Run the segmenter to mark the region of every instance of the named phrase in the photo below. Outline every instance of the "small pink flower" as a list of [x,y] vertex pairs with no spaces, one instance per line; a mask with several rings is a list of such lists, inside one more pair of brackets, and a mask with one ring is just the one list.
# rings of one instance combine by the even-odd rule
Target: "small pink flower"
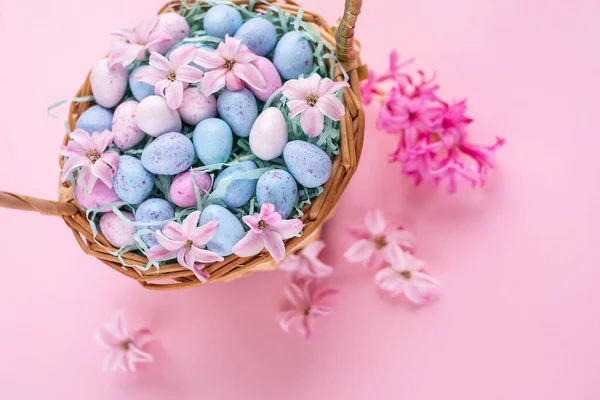
[[129,333],[126,323],[124,313],[120,311],[115,314],[112,322],[107,324],[96,333],[96,339],[102,346],[108,350],[103,363],[103,368],[105,372],[136,372],[137,368],[137,364],[149,363],[153,362],[153,356],[144,350],[147,344],[153,340],[151,334],[150,330],[144,328],[135,330]]
[[398,89],[393,88],[385,97],[382,103],[381,110],[377,122],[377,128],[387,131],[389,133],[396,133],[403,132],[406,146],[413,146],[421,133],[427,132],[431,123],[431,112],[427,106],[425,97],[420,97],[410,98],[402,95]]
[[424,304],[427,300],[427,291],[439,285],[439,281],[422,271],[424,263],[409,253],[405,253],[398,245],[389,245],[383,251],[383,255],[389,266],[382,269],[375,274],[375,280],[381,290],[385,291],[392,296],[397,296],[403,292],[409,300],[417,304]]
[[244,82],[253,88],[261,90],[266,87],[266,82],[260,71],[256,67],[255,62],[258,57],[237,39],[226,35],[225,41],[220,43],[218,47],[213,53],[202,49],[198,50],[194,63],[198,64],[207,70],[202,83],[203,93],[207,96],[220,90],[227,85],[228,90],[238,91],[244,88]]
[[384,264],[383,251],[391,245],[396,245],[402,248],[413,250],[415,243],[415,239],[409,232],[400,228],[394,224],[388,223],[385,219],[381,210],[375,209],[369,211],[365,218],[365,229],[351,230],[351,234],[359,240],[354,244],[345,252],[344,256],[348,261],[356,263],[365,263],[368,268],[376,268],[380,267]]
[[108,150],[107,152],[107,147],[112,144],[114,134],[107,130],[100,132],[96,132],[91,135],[81,129],[77,129],[69,135],[71,139],[62,149],[60,154],[68,158],[64,165],[61,181],[65,182],[72,171],[79,168],[78,183],[82,182],[86,191],[91,192],[99,178],[107,187],[112,188],[114,176],[118,167],[119,159],[119,155],[116,151]]
[[446,147],[448,148],[452,147],[455,143],[459,143],[466,139],[468,134],[466,128],[473,120],[465,115],[466,111],[466,100],[454,103],[451,105],[442,102],[440,107],[432,111],[432,131],[438,134]]
[[147,55],[147,50],[152,46],[163,43],[170,40],[170,36],[162,34],[152,33],[160,19],[157,15],[140,22],[135,29],[120,29],[112,33],[126,40],[117,41],[113,46],[108,57],[108,67],[111,68],[120,63],[124,69],[136,60],[145,60]]
[[188,215],[184,221],[180,224],[172,221],[166,223],[165,227],[161,230],[156,231],[156,238],[159,243],[148,250],[147,256],[150,261],[164,261],[177,258],[179,264],[191,270],[201,282],[205,282],[210,277],[207,273],[203,271],[205,265],[196,263],[204,263],[221,262],[225,258],[215,253],[204,249],[206,245],[216,233],[218,228],[218,221],[212,221],[202,226],[198,227],[198,223],[200,215],[200,211],[195,211]]
[[289,303],[289,308],[277,313],[276,320],[281,328],[288,334],[293,329],[306,339],[310,337],[313,331],[314,321],[315,317],[327,316],[332,313],[331,307],[324,304],[323,302],[326,298],[339,293],[339,290],[328,288],[318,288],[316,282],[312,280],[307,280],[303,281],[293,281],[289,283],[284,292]]
[[257,254],[265,248],[267,249],[277,263],[281,262],[285,256],[285,247],[283,240],[288,239],[297,235],[302,231],[303,223],[299,219],[283,220],[280,214],[276,212],[273,204],[269,203],[264,203],[261,208],[260,212],[253,215],[243,216],[242,221],[251,228],[243,239],[241,239],[233,248],[233,252],[240,257],[249,257]]
[[137,74],[135,78],[139,81],[145,82],[155,86],[155,94],[164,98],[171,109],[177,109],[181,106],[183,99],[183,90],[188,87],[190,83],[199,83],[204,73],[199,69],[189,65],[194,60],[197,50],[195,45],[191,44],[181,46],[172,51],[168,59],[156,52],[151,53],[149,61],[150,67]]
[[290,273],[293,279],[317,279],[324,278],[332,274],[333,270],[331,266],[324,263],[318,259],[319,254],[326,246],[323,241],[317,241],[305,247],[295,254],[287,256],[279,266],[280,270]]
[[328,78],[321,78],[317,73],[313,73],[310,77],[290,80],[285,83],[283,87],[282,93],[287,99],[287,105],[290,111],[290,118],[294,118],[301,113],[300,123],[303,130],[307,136],[312,137],[317,136],[323,132],[324,122],[325,115],[332,120],[339,121],[345,113],[345,109],[343,103],[336,97],[336,93],[342,88],[350,86],[347,82],[335,82]]

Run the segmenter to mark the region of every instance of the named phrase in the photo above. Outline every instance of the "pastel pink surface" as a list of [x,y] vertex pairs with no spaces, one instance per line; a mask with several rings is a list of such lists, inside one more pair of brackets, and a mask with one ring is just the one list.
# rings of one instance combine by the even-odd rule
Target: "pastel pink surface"
[[[333,316],[318,321],[314,337],[308,342],[281,333],[274,320],[283,298],[284,277],[278,273],[260,274],[244,280],[178,292],[148,292],[83,253],[61,219],[0,209],[0,247],[3,251],[4,284],[0,294],[2,328],[0,332],[0,382],[6,399],[287,399],[469,399],[551,400],[600,398],[600,320],[599,259],[596,242],[600,236],[597,109],[600,86],[600,57],[598,51],[600,4],[594,1],[476,0],[401,2],[365,0],[357,34],[363,44],[363,58],[372,68],[384,69],[389,48],[396,47],[404,57],[415,56],[419,67],[438,71],[444,98],[469,97],[469,115],[476,120],[470,132],[488,143],[497,135],[507,137],[507,145],[499,153],[499,165],[484,190],[465,189],[453,197],[424,188],[415,189],[384,156],[394,146],[394,139],[374,130],[374,111],[370,109],[362,165],[344,196],[337,215],[326,228],[324,259],[338,269],[331,283],[341,290]],[[113,28],[131,26],[161,6],[161,0],[88,2],[57,0],[53,2],[0,2],[0,36],[5,37],[2,52],[12,60],[30,60],[0,64],[0,85],[3,89],[0,158],[0,189],[55,199],[58,176],[57,156],[62,138],[62,123],[45,117],[46,106],[75,92],[88,71],[111,46]],[[418,309],[380,296],[368,271],[346,264],[340,256],[350,243],[344,227],[361,221],[367,207],[378,206],[417,234],[419,255],[427,262],[429,271],[443,282],[437,301]],[[149,326],[159,342],[150,347],[158,360],[136,378],[105,376],[101,371],[102,351],[93,340],[94,331],[108,321],[117,308],[125,309],[130,326]],[[339,17],[344,1],[303,0],[306,9],[316,9],[332,23]]]

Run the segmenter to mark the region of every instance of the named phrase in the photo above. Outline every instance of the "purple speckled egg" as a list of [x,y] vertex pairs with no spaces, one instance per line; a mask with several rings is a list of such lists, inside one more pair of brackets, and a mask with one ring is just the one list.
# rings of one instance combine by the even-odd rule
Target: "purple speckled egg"
[[83,184],[75,184],[75,197],[79,204],[86,209],[103,207],[101,206],[117,202],[121,200],[114,189],[108,188],[102,181],[98,180],[91,191],[87,193],[85,192]]
[[191,140],[181,133],[175,132],[171,132],[161,136],[148,145],[144,150],[141,157],[141,161],[144,168],[152,173],[162,175],[176,175],[190,168],[193,163],[195,154],[194,147]]
[[[178,175],[174,178],[170,187],[170,197],[172,202],[178,206],[184,208],[194,207],[198,205],[196,200],[194,186],[192,182],[192,171],[187,171]],[[202,197],[211,190],[212,182],[211,178],[209,174],[201,171],[194,171],[194,180],[199,191],[200,196]]]
[[187,36],[189,32],[189,25],[183,16],[177,13],[171,12],[167,13],[164,13],[159,16],[159,20],[152,34],[169,36],[172,39],[152,46],[147,50],[157,52],[164,55]]
[[256,188],[256,194],[258,203],[261,207],[264,203],[270,203],[274,205],[276,211],[285,219],[289,217],[297,204],[299,196],[297,184],[291,174],[284,170],[279,169],[276,169],[265,172],[259,179]]
[[332,169],[332,162],[330,158],[322,149],[315,145],[301,140],[288,142],[283,151],[283,157],[289,171],[298,183],[308,188],[315,188],[321,186],[329,179]]
[[[136,227],[136,230],[149,229],[153,231],[160,230],[164,227],[166,221],[173,218],[175,214],[174,210],[170,203],[163,199],[157,198],[153,198],[145,201],[141,204],[136,211],[135,216],[136,222],[150,222],[148,223],[165,222],[161,224],[141,225]],[[149,233],[141,236],[141,238],[145,244],[151,247],[158,244],[154,233]]]
[[252,127],[249,137],[249,142],[252,152],[258,157],[263,160],[271,160],[280,156],[288,140],[288,133],[286,121],[281,111],[277,108],[273,107],[269,107],[260,114]]
[[213,118],[217,116],[217,105],[216,98],[212,95],[207,97],[198,90],[198,88],[191,87],[184,90],[182,104],[178,110],[181,119],[188,124],[196,126],[200,122],[208,118]]
[[[263,89],[257,89],[253,87],[249,87],[249,90],[254,94],[256,98],[264,102],[268,100],[273,93],[282,87],[282,80],[277,70],[273,64],[269,59],[262,57],[258,57],[253,63],[265,79],[266,83],[266,87]],[[281,96],[280,94],[273,99],[278,100]]]
[[[136,230],[134,226],[121,219],[118,215],[113,212],[103,214],[100,220],[99,225],[100,230],[109,243],[116,248],[122,248],[135,245],[135,241],[133,236]],[[122,211],[122,213],[128,220],[133,222],[135,219],[133,213]]]
[[182,126],[182,122],[178,112],[170,108],[167,104],[165,99],[159,96],[149,96],[144,99],[137,105],[135,122],[141,130],[151,136],[156,137],[168,132],[176,132],[181,131]]
[[238,91],[224,90],[219,96],[217,102],[217,108],[219,116],[229,125],[233,133],[240,137],[248,137],[251,129],[258,116],[258,108],[256,100],[253,94],[246,88]]
[[111,68],[108,67],[106,57],[97,63],[92,70],[90,79],[92,92],[96,103],[106,108],[111,108],[117,105],[124,95],[127,88],[129,75],[126,69],[119,64]]
[[124,150],[130,149],[140,143],[144,139],[145,134],[138,126],[136,122],[136,112],[139,102],[131,100],[121,103],[115,110],[112,122],[112,131],[115,135],[114,142],[116,146]]

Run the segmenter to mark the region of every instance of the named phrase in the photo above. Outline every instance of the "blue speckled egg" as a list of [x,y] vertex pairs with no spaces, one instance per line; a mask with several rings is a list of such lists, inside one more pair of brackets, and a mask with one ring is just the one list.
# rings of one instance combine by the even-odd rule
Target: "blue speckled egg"
[[111,130],[112,126],[113,112],[110,110],[98,105],[94,105],[83,112],[77,121],[76,126],[77,129],[81,129],[90,134],[97,132],[102,132],[105,130]]
[[130,204],[138,204],[145,200],[150,194],[154,186],[154,180],[153,175],[144,168],[140,160],[132,156],[126,155],[121,155],[119,161],[119,165],[113,181],[113,187],[118,196],[124,201]]
[[139,81],[135,78],[137,74],[150,67],[148,65],[144,65],[138,67],[134,69],[130,75],[129,80],[129,86],[133,95],[138,102],[142,100],[147,97],[155,94],[155,90],[154,86],[144,82]]
[[211,36],[223,38],[227,35],[233,36],[235,34],[242,24],[242,16],[238,10],[228,5],[217,5],[209,9],[204,18],[204,28],[207,34]]
[[292,31],[285,34],[279,41],[275,49],[273,59],[273,63],[277,69],[281,77],[285,80],[296,79],[302,74],[307,75],[312,71],[313,65],[313,48],[309,41],[300,33],[296,31]]
[[259,56],[265,56],[274,48],[277,42],[277,33],[275,28],[272,23],[263,18],[253,18],[244,23],[237,31],[234,36],[237,39],[242,41],[242,44],[246,45],[253,53]]
[[244,228],[240,222],[230,211],[223,207],[216,205],[210,205],[203,210],[200,219],[200,225],[203,225],[211,221],[215,220],[219,223],[217,232],[213,238],[208,242],[207,246],[208,250],[212,251],[224,257],[233,254],[232,249],[235,244],[245,236]]
[[328,155],[323,150],[317,146],[308,142],[297,140],[287,143],[284,148],[283,157],[289,171],[298,183],[308,188],[315,188],[324,184],[330,178],[332,167],[332,162]]
[[[232,180],[228,186],[225,195],[222,199],[224,203],[230,207],[235,208],[241,207],[247,203],[254,195],[258,179],[238,179],[236,180]],[[243,161],[238,164],[232,165],[221,172],[216,179],[214,185],[215,191],[222,180],[229,177],[235,177],[250,170],[254,170],[258,168],[255,162],[251,161]]]
[[160,136],[144,149],[141,158],[142,165],[149,171],[155,174],[164,175],[175,175],[189,169],[193,163],[195,154],[193,145],[190,139],[178,132],[171,132]]
[[256,188],[256,194],[258,203],[261,207],[264,203],[270,203],[274,205],[275,209],[284,219],[288,218],[293,211],[298,202],[299,194],[297,184],[291,174],[284,170],[279,169],[275,169],[265,172],[259,179]]
[[258,108],[256,100],[253,94],[247,89],[243,89],[238,91],[225,90],[218,98],[217,103],[217,110],[220,117],[230,126],[233,133],[240,137],[248,137],[254,123],[258,116]]
[[[146,225],[136,226],[136,231],[147,229],[154,231],[162,229],[167,221],[168,220],[174,217],[175,213],[173,208],[170,203],[163,199],[157,198],[153,198],[147,200],[140,204],[135,213],[135,222],[158,222],[165,221],[165,223],[161,224]],[[141,238],[146,245],[150,247],[158,244],[154,233],[149,233],[141,236]]]
[[194,130],[193,137],[193,143],[197,154],[202,163],[207,165],[226,162],[231,154],[233,142],[233,135],[230,127],[225,121],[215,118],[210,118],[200,122]]

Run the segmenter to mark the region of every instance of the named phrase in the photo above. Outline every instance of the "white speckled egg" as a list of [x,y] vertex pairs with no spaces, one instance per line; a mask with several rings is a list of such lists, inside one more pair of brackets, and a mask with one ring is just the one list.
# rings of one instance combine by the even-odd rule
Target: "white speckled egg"
[[159,16],[159,20],[153,32],[155,34],[163,34],[171,37],[171,40],[154,45],[149,48],[149,51],[157,52],[164,55],[189,34],[189,25],[183,16],[178,13],[172,12],[164,13]]
[[135,120],[137,107],[139,103],[136,101],[131,100],[121,103],[115,110],[112,122],[112,131],[115,135],[114,140],[115,145],[121,149],[126,150],[135,146],[141,142],[145,135],[145,134],[138,126]]
[[250,133],[249,141],[252,152],[261,159],[266,161],[271,160],[280,156],[288,140],[288,134],[286,121],[281,111],[274,107],[269,107],[261,113],[255,122]]
[[159,96],[149,96],[140,102],[136,111],[136,123],[140,129],[149,135],[156,137],[168,132],[180,132],[182,127],[182,122],[178,112],[170,108],[167,104],[165,99]]
[[182,104],[178,110],[181,119],[186,123],[194,126],[208,118],[213,118],[217,116],[217,105],[216,98],[212,95],[208,96],[208,97],[203,94],[195,87],[191,87],[184,90]]
[[95,65],[91,72],[91,89],[96,103],[106,108],[111,108],[117,105],[124,95],[126,91],[128,83],[128,72],[120,64],[116,65],[112,68],[108,67],[106,57]]
[[[109,212],[102,215],[99,224],[100,230],[109,243],[116,248],[122,248],[135,245],[134,235],[136,230],[134,226],[121,219],[118,215],[113,212]],[[135,219],[133,213],[122,211],[122,213],[128,220],[133,222]]]

